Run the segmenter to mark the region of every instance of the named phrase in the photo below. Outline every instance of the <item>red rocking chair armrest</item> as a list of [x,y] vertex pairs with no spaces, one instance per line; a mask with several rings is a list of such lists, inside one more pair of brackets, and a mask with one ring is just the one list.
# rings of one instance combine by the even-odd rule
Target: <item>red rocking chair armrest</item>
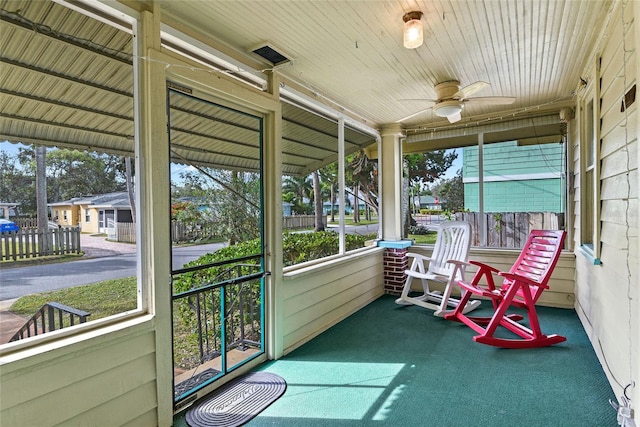
[[497,274],[516,283],[522,283],[528,286],[533,287],[537,287],[547,289],[550,287],[546,284],[542,284],[535,281],[525,276],[519,275],[514,273],[504,272],[500,272]]
[[495,273],[499,273],[501,271],[496,268],[484,263],[478,261],[470,260],[469,263],[477,266],[481,269],[478,271],[483,270],[489,270],[491,272]]

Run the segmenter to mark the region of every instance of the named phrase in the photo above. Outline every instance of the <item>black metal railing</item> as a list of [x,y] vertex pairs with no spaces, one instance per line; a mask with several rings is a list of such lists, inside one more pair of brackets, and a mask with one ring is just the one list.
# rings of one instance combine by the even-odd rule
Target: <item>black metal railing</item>
[[[197,347],[197,357],[193,357],[190,361],[182,360],[178,363],[184,368],[192,368],[197,365],[221,356],[222,351],[237,349],[243,351],[249,348],[261,348],[262,318],[261,304],[262,292],[261,280],[264,275],[262,271],[246,274],[252,269],[260,269],[260,265],[250,264],[236,264],[218,273],[214,278],[208,281],[213,284],[200,287],[174,296],[174,310],[180,310],[180,318],[191,332],[194,354]],[[224,338],[225,346],[221,345]]]
[[31,337],[78,324],[85,323],[90,315],[90,313],[61,304],[54,302],[48,302],[41,307],[11,338],[10,342]]

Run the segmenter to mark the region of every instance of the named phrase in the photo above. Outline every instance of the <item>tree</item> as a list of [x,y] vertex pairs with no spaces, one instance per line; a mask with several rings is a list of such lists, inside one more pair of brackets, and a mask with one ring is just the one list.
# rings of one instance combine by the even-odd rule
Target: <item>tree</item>
[[323,199],[321,194],[319,174],[318,171],[313,171],[312,176],[313,185],[314,203],[315,225],[315,232],[324,231],[323,214]]
[[455,177],[445,180],[433,188],[433,193],[442,200],[445,208],[451,211],[456,212],[464,210],[464,186],[462,178],[462,169],[458,169]]
[[49,181],[50,201],[54,202],[92,194],[103,194],[118,191],[124,191],[126,187],[124,166],[121,157],[75,150],[60,149],[48,150],[47,157],[47,174]]
[[19,212],[36,214],[35,181],[34,176],[26,173],[24,168],[20,167],[20,160],[18,154],[12,155],[1,149],[0,154],[0,201],[7,202],[17,203]]
[[283,180],[283,187],[282,192],[285,200],[290,202],[294,205],[292,209],[293,212],[299,214],[307,214],[311,212],[311,206],[303,201],[306,198],[311,201],[313,188],[312,183],[308,176],[303,177],[287,176]]
[[330,164],[319,170],[321,184],[328,190],[330,202],[330,222],[335,222],[335,211],[334,207],[336,202],[335,192],[337,188],[338,184],[338,164],[339,163],[335,162]]
[[259,238],[261,229],[260,182],[260,175],[255,173],[196,167],[197,171],[184,172],[182,186],[174,185],[172,189],[172,196],[174,200],[179,197],[197,197],[206,209],[197,213],[193,211],[194,206],[183,206],[182,213],[177,213],[180,208],[179,204],[173,204],[176,213],[189,220],[204,220],[212,223],[215,228],[215,234],[227,238],[231,245],[244,241]]
[[[416,183],[425,184],[434,182],[449,169],[458,155],[454,150],[434,150],[426,153],[410,154],[405,156],[404,161],[407,183],[407,188]],[[411,214],[410,201],[407,196],[407,201],[405,214],[404,235],[408,235],[409,227],[416,223]]]
[[125,180],[128,197],[131,209],[131,213],[133,222],[136,223],[136,213],[135,198],[133,180],[133,170],[131,162],[131,157],[125,157]]
[[362,149],[348,157],[348,161],[349,167],[345,174],[346,185],[352,188],[352,196],[354,199],[354,222],[359,221],[359,201],[362,200],[366,206],[370,206],[377,214],[378,210],[378,193],[377,170],[377,162],[370,160],[366,155]]
[[39,248],[41,253],[49,254],[52,248],[52,242],[49,241],[48,230],[47,199],[46,156],[46,147],[42,146],[35,147],[36,191],[37,217],[38,239]]

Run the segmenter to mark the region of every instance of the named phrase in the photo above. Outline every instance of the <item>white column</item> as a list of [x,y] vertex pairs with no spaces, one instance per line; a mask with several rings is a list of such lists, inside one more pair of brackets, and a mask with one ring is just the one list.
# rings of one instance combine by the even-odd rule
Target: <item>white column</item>
[[173,422],[173,375],[170,264],[170,254],[171,248],[169,222],[169,190],[170,186],[167,126],[165,73],[163,64],[144,60],[152,50],[160,51],[160,16],[159,3],[150,4],[152,11],[142,11],[136,30],[135,45],[134,78],[136,166],[138,185],[136,196],[138,212],[137,240],[138,244],[138,280],[142,287],[138,302],[155,316],[155,339],[157,414],[158,426],[170,426]]
[[[266,115],[264,125],[263,145],[264,219],[264,236],[266,248],[265,255],[265,268],[272,274],[265,278],[265,298],[266,336],[265,344],[268,358],[277,360],[284,354],[284,332],[283,287],[282,221],[283,216],[282,207],[282,120],[280,104],[277,104],[276,110],[272,113]],[[279,97],[279,90],[278,77],[276,73],[268,73],[268,90],[273,96],[276,101]]]
[[402,151],[400,139],[403,135],[400,125],[390,125],[383,128],[381,132],[382,139],[380,144],[379,163],[379,176],[381,205],[380,210],[381,214],[380,225],[382,232],[381,239],[388,241],[398,241],[402,239]]

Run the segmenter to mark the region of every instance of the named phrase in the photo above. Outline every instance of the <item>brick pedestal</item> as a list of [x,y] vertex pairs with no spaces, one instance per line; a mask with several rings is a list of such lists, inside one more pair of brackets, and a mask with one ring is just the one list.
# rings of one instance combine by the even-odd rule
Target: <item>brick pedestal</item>
[[411,241],[402,241],[394,242],[382,241],[377,244],[385,248],[384,257],[384,268],[383,273],[384,293],[394,295],[400,295],[405,281],[405,276],[404,271],[409,268],[408,263],[407,252],[412,243]]

